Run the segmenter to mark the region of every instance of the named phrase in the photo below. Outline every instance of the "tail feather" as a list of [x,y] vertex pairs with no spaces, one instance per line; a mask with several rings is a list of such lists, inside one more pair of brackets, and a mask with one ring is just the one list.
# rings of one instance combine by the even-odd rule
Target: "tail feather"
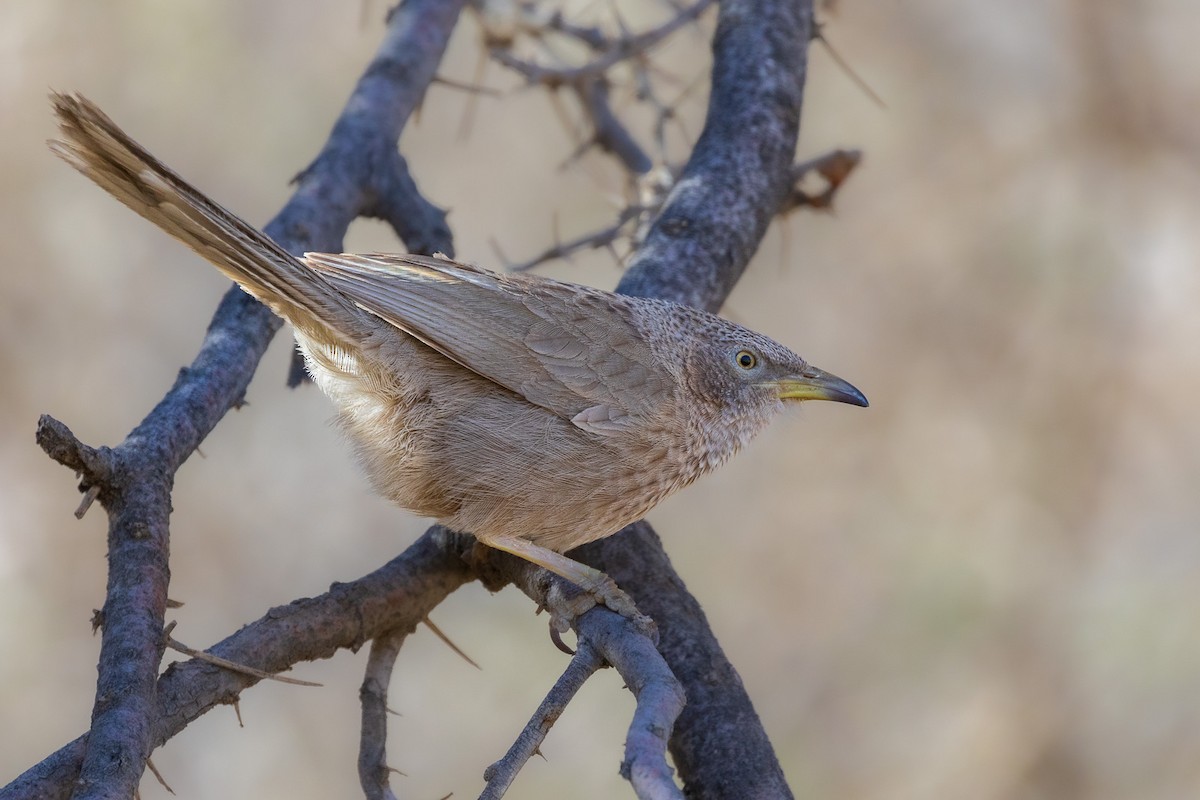
[[52,98],[62,139],[49,141],[50,149],[124,204],[194,250],[242,288],[305,333],[323,340],[350,341],[358,339],[364,314],[311,269],[258,230],[208,198],[130,138],[96,106],[82,96],[53,93]]

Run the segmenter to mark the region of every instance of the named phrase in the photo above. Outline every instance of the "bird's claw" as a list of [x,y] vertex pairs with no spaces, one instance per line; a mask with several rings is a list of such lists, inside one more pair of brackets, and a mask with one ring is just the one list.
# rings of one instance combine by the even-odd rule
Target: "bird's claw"
[[550,615],[551,636],[558,648],[567,650],[561,642],[560,634],[570,629],[576,619],[596,605],[602,605],[628,620],[638,632],[657,642],[657,628],[653,620],[639,611],[631,598],[605,575],[604,580],[591,587],[582,588],[558,582],[551,588],[547,598],[547,609]]

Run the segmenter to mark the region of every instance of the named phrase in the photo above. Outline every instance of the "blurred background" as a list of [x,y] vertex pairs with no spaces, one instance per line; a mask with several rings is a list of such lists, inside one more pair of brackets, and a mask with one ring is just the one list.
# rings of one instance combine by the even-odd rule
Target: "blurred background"
[[[1200,424],[1190,394],[1200,388],[1200,50],[1200,5],[1182,0],[1055,0],[1043,3],[843,0],[820,8],[827,38],[887,105],[877,106],[819,43],[813,45],[798,158],[842,146],[863,148],[866,159],[837,197],[835,214],[797,213],[774,226],[725,311],[862,387],[870,410],[815,403],[779,422],[728,467],[650,515],[744,680],[798,796],[848,798],[1179,798],[1200,796]],[[75,479],[33,444],[36,417],[50,412],[91,445],[119,443],[191,360],[225,283],[215,272],[50,156],[48,89],[84,91],[153,152],[247,219],[264,224],[288,197],[287,181],[313,157],[381,35],[383,4],[118,0],[102,4],[26,0],[0,5],[0,375],[0,784],[85,730],[90,716],[98,646],[88,619],[104,598],[106,516],[98,506],[77,522]],[[171,544],[177,639],[205,648],[268,609],[369,572],[409,544],[427,524],[372,497],[328,420],[331,408],[314,388],[284,389],[291,337],[278,336],[249,392],[250,406],[228,416],[178,475]],[[492,240],[514,261],[610,222],[624,177],[597,153],[559,170],[577,145],[542,90],[519,91],[513,77],[490,65],[481,80],[505,94],[479,99],[436,85],[401,143],[423,192],[450,212],[460,258],[497,266]],[[433,619],[484,667],[476,672],[423,629],[405,644],[392,685],[394,787],[406,798],[475,797],[484,767],[502,755],[567,660],[548,644],[544,621],[513,588],[492,597],[474,585],[450,597]],[[226,707],[204,716],[153,756],[158,769],[183,798],[356,796],[357,692],[365,652],[294,669],[321,689],[262,683],[241,698],[242,727]],[[517,781],[513,797],[630,797],[617,769],[633,700],[610,670],[588,684]],[[678,111],[689,138],[701,130],[713,13],[654,55],[669,99],[701,79]],[[480,57],[480,26],[464,17],[440,72],[472,82]],[[611,288],[620,269],[604,252],[547,267],[545,273]],[[396,249],[382,224],[357,222],[347,249]],[[664,18],[663,6],[621,3],[627,24],[644,28]],[[586,20],[612,19],[607,4],[570,4]],[[147,776],[142,798],[168,796]],[[615,92],[618,109],[631,104],[628,86]]]

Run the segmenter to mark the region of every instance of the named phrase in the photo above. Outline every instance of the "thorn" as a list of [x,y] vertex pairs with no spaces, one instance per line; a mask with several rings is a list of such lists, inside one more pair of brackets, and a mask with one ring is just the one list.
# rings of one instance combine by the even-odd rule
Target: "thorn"
[[222,658],[209,653],[191,648],[169,637],[166,643],[168,647],[198,660],[235,672],[255,677],[293,685],[316,687],[321,687],[323,684],[288,677],[264,671]]
[[[474,121],[474,117],[479,95],[471,92],[468,96],[457,135],[459,141],[466,141]],[[481,84],[488,61],[485,50],[480,49],[476,63],[472,83]]]
[[427,615],[423,620],[424,624],[455,653],[477,669],[482,670],[479,664],[472,659],[463,651],[443,632],[432,621]]
[[92,485],[85,492],[80,504],[74,512],[74,516],[78,519],[82,519],[90,507],[100,494],[102,488],[98,485]]
[[887,109],[887,105],[883,100],[849,64],[842,57],[825,36],[821,28],[816,28],[813,38],[823,44],[833,60],[858,87],[882,109]]
[[147,767],[159,782],[170,794],[175,795],[176,793],[172,788],[165,780],[154,764],[151,758],[147,757],[146,762]]
[[556,648],[567,655],[574,656],[576,652],[562,641],[561,634],[552,622],[549,627],[550,637]]
[[236,697],[231,704],[235,712],[238,723],[240,728],[245,728],[240,711],[240,700]]
[[512,264],[502,250],[497,240],[493,237],[489,237],[488,242],[500,263],[503,264],[506,271],[511,269]]
[[502,94],[499,90],[479,85],[476,83],[470,83],[459,81],[453,79],[435,75],[431,82],[435,84],[439,84],[454,89],[477,95],[482,95],[498,97]]

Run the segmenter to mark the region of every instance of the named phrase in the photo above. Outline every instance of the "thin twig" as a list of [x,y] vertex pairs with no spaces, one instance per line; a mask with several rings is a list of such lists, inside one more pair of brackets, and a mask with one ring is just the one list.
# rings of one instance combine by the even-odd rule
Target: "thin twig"
[[73,515],[78,519],[82,519],[101,492],[101,485],[94,484],[85,491],[82,500]]
[[638,54],[646,52],[663,41],[680,28],[694,21],[713,4],[714,0],[698,0],[694,4],[681,10],[673,17],[657,27],[639,34],[623,36],[608,42],[601,56],[580,66],[560,68],[542,65],[520,59],[504,48],[494,46],[490,51],[494,60],[524,76],[529,83],[540,83],[550,88],[555,88],[584,79],[602,76],[611,67]]
[[528,261],[507,265],[507,269],[516,272],[528,271],[541,264],[552,260],[568,258],[575,253],[587,249],[593,249],[606,246],[620,239],[628,224],[647,210],[639,206],[631,206],[622,210],[613,224],[605,228],[550,247]]
[[880,95],[874,91],[870,85],[855,71],[826,37],[822,28],[817,27],[813,38],[821,43],[834,61],[860,90],[862,91],[882,109],[887,109],[887,105]]
[[404,629],[393,629],[374,639],[372,643],[360,692],[361,714],[361,726],[358,765],[359,780],[367,800],[394,800],[395,796],[391,789],[389,777],[393,770],[387,765],[386,748],[389,710],[387,700],[393,668],[408,631]]
[[654,166],[650,158],[640,146],[628,129],[613,112],[609,102],[608,82],[602,78],[589,78],[574,84],[581,104],[592,124],[593,130],[592,142],[614,156],[634,178],[649,171]]
[[[503,794],[503,788],[535,751],[565,705],[595,668],[597,661],[614,665],[638,701],[627,736],[621,771],[634,787],[639,798],[683,799],[666,762],[667,741],[684,704],[684,690],[667,665],[648,632],[635,623],[599,605],[570,621],[577,634],[577,652],[571,664],[520,735],[507,755],[484,774],[489,785],[481,797],[497,798]],[[495,551],[473,548],[464,554],[474,559],[476,569],[497,574],[517,586],[541,607],[555,608],[562,599],[579,591],[568,583],[523,560]],[[500,787],[496,793],[489,793],[494,777]]]
[[596,649],[586,642],[581,643],[566,669],[550,690],[503,758],[489,766],[484,773],[485,786],[479,800],[497,800],[503,796],[521,769],[533,755],[537,754],[550,729],[582,686],[605,662]]
[[502,93],[498,90],[493,88],[482,86],[477,83],[468,83],[441,76],[435,76],[431,82],[432,84],[444,86],[448,88],[458,90],[473,95],[480,96],[499,97]]

